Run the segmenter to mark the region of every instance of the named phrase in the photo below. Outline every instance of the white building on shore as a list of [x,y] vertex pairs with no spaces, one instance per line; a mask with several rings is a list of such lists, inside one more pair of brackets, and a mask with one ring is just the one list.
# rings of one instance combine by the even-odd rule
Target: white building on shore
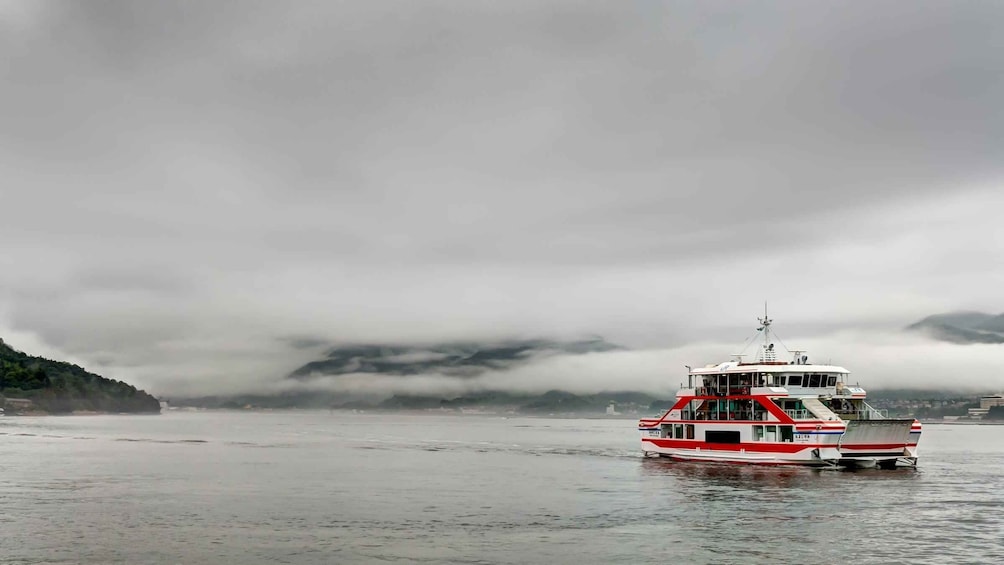
[[995,395],[980,397],[980,408],[970,408],[968,411],[970,417],[975,418],[983,418],[989,412],[990,408],[998,406],[1004,406],[1004,395],[1000,394]]

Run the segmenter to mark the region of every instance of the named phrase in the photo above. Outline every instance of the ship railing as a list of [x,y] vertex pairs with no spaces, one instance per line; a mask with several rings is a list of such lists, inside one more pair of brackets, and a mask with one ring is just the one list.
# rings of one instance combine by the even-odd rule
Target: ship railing
[[802,410],[786,409],[785,412],[788,416],[794,420],[805,420],[814,418],[808,410]]
[[726,387],[698,387],[694,390],[697,396],[716,396],[720,397],[729,396],[740,396],[749,395],[751,388],[748,386],[734,386]]
[[688,420],[727,421],[746,421],[754,419],[755,416],[753,412],[747,410],[727,411],[706,411],[700,410],[695,413],[685,410],[682,414],[683,419]]
[[876,409],[868,406],[864,409],[860,410],[835,410],[835,412],[844,419],[869,420],[873,420],[888,419],[888,411]]
[[861,411],[864,413],[863,419],[888,419],[888,410],[879,410],[872,407],[866,403],[864,403],[865,409]]

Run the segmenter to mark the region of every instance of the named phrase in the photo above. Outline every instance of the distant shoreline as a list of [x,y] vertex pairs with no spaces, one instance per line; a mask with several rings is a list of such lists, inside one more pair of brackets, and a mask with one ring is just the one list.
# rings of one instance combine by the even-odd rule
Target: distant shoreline
[[[145,412],[117,412],[89,410],[76,410],[68,412],[49,412],[42,410],[32,410],[34,411],[12,412],[0,412],[0,416],[5,417],[39,417],[43,416],[66,417],[77,415],[160,415],[164,412],[157,412],[153,411]],[[230,410],[234,412],[239,410]]]
[[[629,421],[647,417],[643,414],[624,414],[610,415],[599,413],[559,413],[555,414],[535,413],[489,412],[465,412],[450,410],[441,410],[370,408],[363,409],[339,408],[208,408],[181,406],[174,406],[161,413],[210,412],[258,413],[273,413],[320,412],[363,415],[372,414],[386,415],[391,414],[406,415],[476,417],[533,418],[565,419],[616,420]],[[935,420],[922,420],[921,424],[942,425],[1004,425],[1004,421]]]
[[1004,421],[962,421],[954,420],[950,421],[942,420],[921,420],[921,424],[944,425],[1004,425]]

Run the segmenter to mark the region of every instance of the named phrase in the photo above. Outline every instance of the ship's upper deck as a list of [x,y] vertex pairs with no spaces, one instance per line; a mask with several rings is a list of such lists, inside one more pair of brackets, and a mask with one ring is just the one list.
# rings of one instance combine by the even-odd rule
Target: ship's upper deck
[[864,398],[866,391],[856,385],[852,386],[847,382],[849,373],[844,367],[832,365],[785,363],[748,363],[729,362],[689,370],[689,384],[682,386],[678,396],[697,395],[726,396],[756,394],[765,394],[771,396],[819,396]]
[[734,360],[695,368],[688,366],[689,380],[678,395],[709,393],[731,395],[758,394],[844,396],[863,398],[865,391],[857,386],[849,386],[848,379],[849,371],[842,366],[810,363],[805,350],[788,350],[792,356],[789,361],[779,359],[780,349],[776,348],[771,338],[772,320],[768,317],[766,311],[755,333],[747,342],[748,347],[758,335],[763,340],[753,362],[745,361],[746,354],[742,352],[732,355]]
[[835,373],[846,375],[851,373],[842,366],[829,365],[789,363],[785,362],[755,363],[741,363],[734,361],[708,365],[704,367],[690,369],[690,374],[697,375],[704,375],[726,373]]

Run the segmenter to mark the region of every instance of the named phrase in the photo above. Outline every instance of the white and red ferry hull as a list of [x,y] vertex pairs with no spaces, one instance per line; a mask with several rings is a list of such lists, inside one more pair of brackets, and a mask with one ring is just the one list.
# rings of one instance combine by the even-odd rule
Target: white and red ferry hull
[[[770,465],[793,465],[823,467],[835,467],[841,457],[838,443],[845,427],[843,422],[806,421],[795,424],[786,424],[774,421],[738,421],[720,422],[698,421],[676,421],[663,418],[639,421],[643,452],[647,455],[656,455],[678,460]],[[788,441],[771,441],[755,440],[753,432],[754,426],[789,426],[793,433]],[[701,439],[709,432],[733,432],[740,440],[732,443],[718,443]],[[671,427],[677,428],[681,426],[692,429],[693,438],[664,437],[664,429]]]
[[691,442],[687,444],[681,444],[675,440],[669,440],[654,438],[642,438],[643,450],[647,455],[656,455],[683,461],[703,461],[746,464],[834,467],[841,456],[835,445],[783,443],[770,444],[759,442],[755,444],[708,444],[704,442]]

